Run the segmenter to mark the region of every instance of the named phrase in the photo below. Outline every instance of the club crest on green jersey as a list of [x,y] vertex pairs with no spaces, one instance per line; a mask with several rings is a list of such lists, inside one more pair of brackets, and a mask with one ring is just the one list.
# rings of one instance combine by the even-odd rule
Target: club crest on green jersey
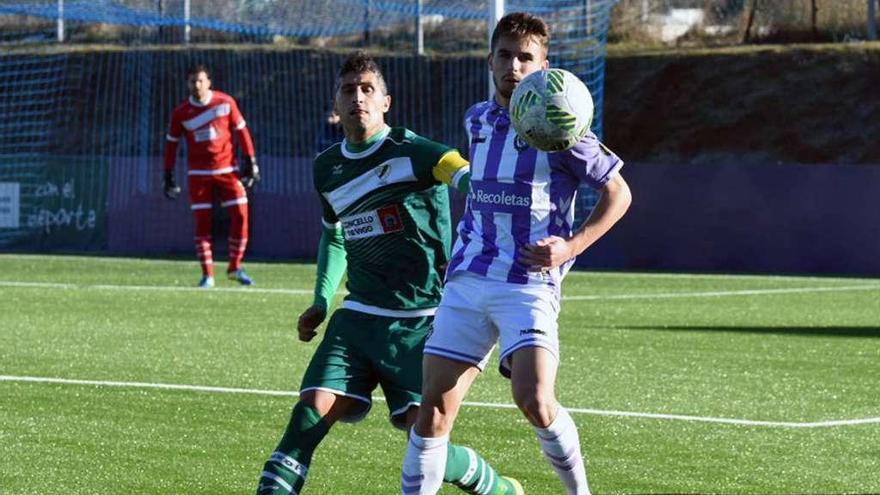
[[391,170],[391,165],[387,162],[380,165],[374,169],[374,171],[380,182],[384,184],[386,182]]

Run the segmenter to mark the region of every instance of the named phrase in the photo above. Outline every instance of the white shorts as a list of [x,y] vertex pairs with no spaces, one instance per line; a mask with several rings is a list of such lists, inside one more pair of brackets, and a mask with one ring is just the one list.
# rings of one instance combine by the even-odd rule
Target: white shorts
[[497,341],[500,341],[499,371],[506,377],[510,377],[510,357],[516,350],[526,347],[539,347],[547,349],[558,361],[559,357],[558,326],[559,294],[556,288],[549,286],[523,285],[493,280],[476,274],[458,273],[446,282],[442,299],[433,323],[433,331],[426,341],[424,353],[472,364],[483,370]]

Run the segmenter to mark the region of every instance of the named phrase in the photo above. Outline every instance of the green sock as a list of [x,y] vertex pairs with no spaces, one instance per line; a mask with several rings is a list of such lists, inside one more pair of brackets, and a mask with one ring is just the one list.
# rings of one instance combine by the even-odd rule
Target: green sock
[[499,476],[489,463],[473,450],[469,448],[456,445],[449,442],[448,447],[444,481],[455,485],[467,493],[482,495],[505,495],[514,493],[514,489],[509,481]]
[[287,495],[300,493],[304,484],[313,453],[330,428],[313,407],[298,402],[292,411],[291,418],[284,434],[276,449],[265,464],[257,490],[257,494]]

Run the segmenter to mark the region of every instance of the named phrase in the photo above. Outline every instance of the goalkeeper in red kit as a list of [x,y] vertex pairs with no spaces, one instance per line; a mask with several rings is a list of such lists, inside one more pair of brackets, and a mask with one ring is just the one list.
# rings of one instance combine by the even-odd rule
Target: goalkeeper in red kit
[[[175,182],[173,173],[179,141],[184,138],[187,144],[188,166],[188,182],[191,205],[195,220],[195,243],[203,274],[199,286],[205,288],[214,287],[213,259],[211,242],[212,208],[215,194],[219,195],[220,205],[227,208],[230,214],[228,277],[244,285],[252,285],[253,281],[241,267],[248,239],[248,201],[245,188],[250,188],[260,180],[253,142],[237,103],[230,95],[211,89],[210,72],[204,65],[197,65],[187,72],[187,80],[190,96],[173,110],[167,137],[164,164],[164,195],[173,200],[179,195],[180,189]],[[243,150],[244,159],[240,168],[236,167],[233,145],[234,133]]]

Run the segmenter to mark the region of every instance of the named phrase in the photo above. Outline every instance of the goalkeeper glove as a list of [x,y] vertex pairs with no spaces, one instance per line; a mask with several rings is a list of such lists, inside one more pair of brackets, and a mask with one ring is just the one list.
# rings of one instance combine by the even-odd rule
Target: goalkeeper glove
[[165,170],[164,174],[163,183],[163,191],[166,198],[173,200],[177,198],[182,190],[177,186],[173,176],[173,170]]
[[256,162],[256,157],[245,157],[243,163],[240,168],[240,180],[245,188],[250,189],[260,181],[261,177],[260,178],[259,168]]

